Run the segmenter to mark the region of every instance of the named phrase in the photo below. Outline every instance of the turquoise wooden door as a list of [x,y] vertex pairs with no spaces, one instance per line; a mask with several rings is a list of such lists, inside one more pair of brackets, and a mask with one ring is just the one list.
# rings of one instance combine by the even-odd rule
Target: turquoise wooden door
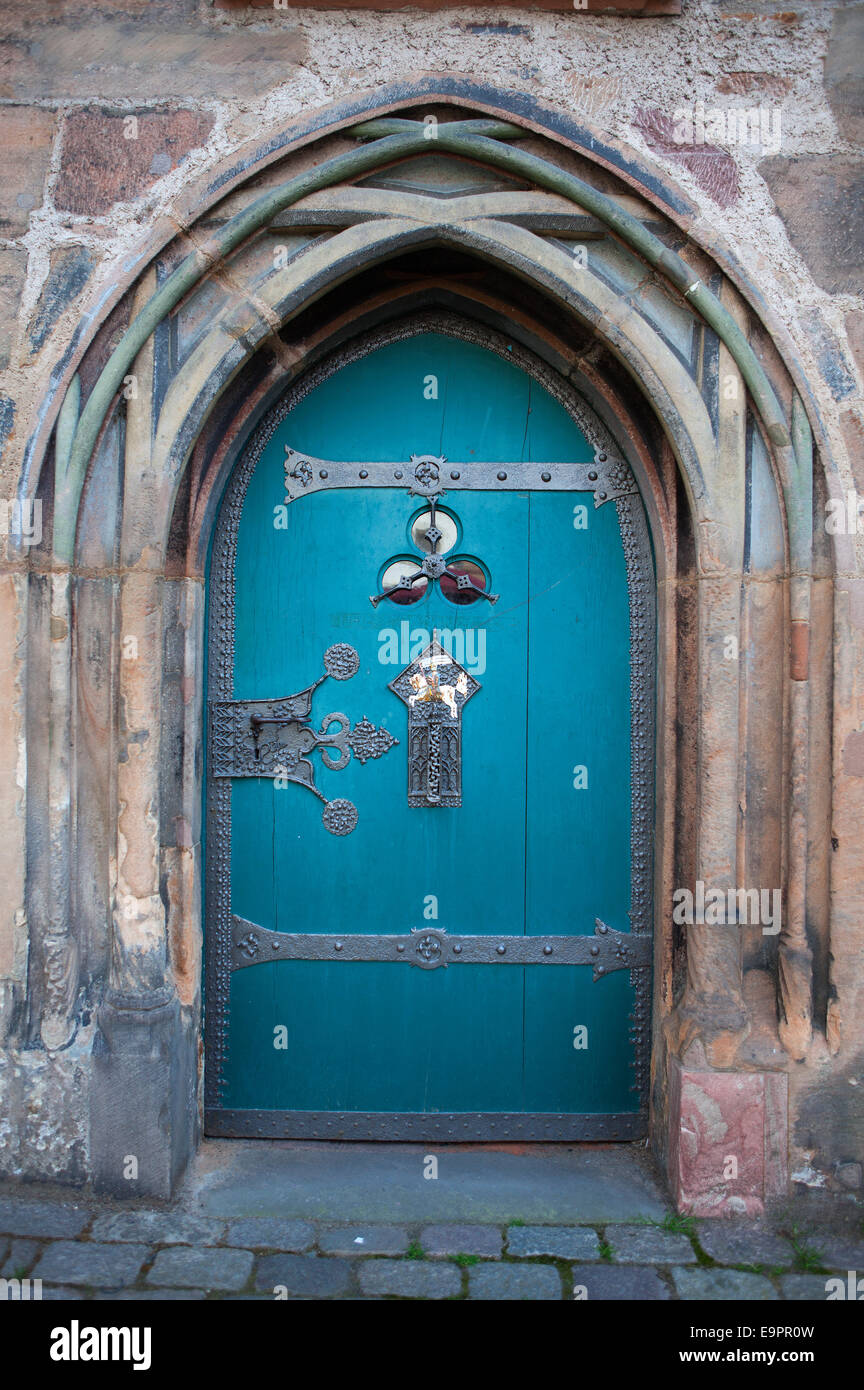
[[[597,453],[563,405],[517,364],[472,342],[426,333],[380,347],[333,371],[264,424],[225,497],[211,561],[206,927],[208,963],[207,1127],[211,1133],[363,1138],[632,1137],[643,1131],[650,936],[647,822],[632,819],[649,790],[647,671],[653,656],[648,550],[641,505],[624,464]],[[635,682],[634,633],[643,670]]]

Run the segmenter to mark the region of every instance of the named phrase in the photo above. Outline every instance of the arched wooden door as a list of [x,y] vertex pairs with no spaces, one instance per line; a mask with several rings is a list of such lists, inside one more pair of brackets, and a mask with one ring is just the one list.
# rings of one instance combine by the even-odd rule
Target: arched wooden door
[[650,551],[642,506],[628,468],[602,441],[591,445],[573,416],[579,410],[557,378],[493,334],[392,331],[318,370],[266,418],[228,485],[214,539],[210,573],[206,857],[206,1127],[210,1134],[394,1139],[633,1138],[645,1132],[650,966],[650,856],[654,609]]

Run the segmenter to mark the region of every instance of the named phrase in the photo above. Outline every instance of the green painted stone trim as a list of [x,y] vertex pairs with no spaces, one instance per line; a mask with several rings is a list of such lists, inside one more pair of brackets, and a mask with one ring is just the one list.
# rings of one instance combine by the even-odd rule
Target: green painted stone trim
[[792,568],[805,575],[809,569],[813,538],[813,435],[804,404],[796,391],[792,399],[792,439],[794,462],[795,486],[787,500],[788,522]]
[[[413,119],[395,118],[376,118],[351,128],[347,133],[360,140],[374,140],[396,134],[417,133],[418,128],[423,132],[425,144],[430,145],[437,141],[438,135],[429,133],[426,126]],[[503,140],[529,138],[533,132],[508,122],[479,119],[439,124],[435,127],[437,131],[458,129],[459,133]]]
[[575,176],[558,169],[539,157],[501,145],[483,136],[450,135],[450,127],[440,127],[438,144],[444,148],[465,153],[530,180],[569,199],[601,220],[628,245],[669,279],[719,336],[736,362],[771,441],[776,447],[787,448],[791,443],[781,406],[758,359],[733,318],[681,257],[671,251],[633,215],[620,207],[610,198]]
[[[217,261],[284,209],[309,194],[362,175],[383,164],[421,152],[434,143],[419,122],[384,119],[359,124],[347,132],[371,144],[336,157],[266,193],[228,221],[204,247],[192,251],[152,297],[130,325],[100,374],[77,424],[65,473],[67,481],[80,483],[112,401],[134,359],[157,326]],[[680,257],[605,194],[538,157],[498,143],[527,133],[505,122],[469,121],[438,124],[434,144],[438,147],[506,170],[563,196],[597,217],[651,265],[665,275],[714,329],[735,360],[772,443],[783,449],[792,444],[779,402],[758,359],[732,317]]]
[[73,442],[79,419],[81,389],[80,376],[76,373],[71,382],[63,401],[57,421],[55,447],[55,501],[53,519],[53,551],[58,560],[72,563],[78,508],[88,457],[78,457],[73,471],[71,464]]
[[415,154],[427,144],[421,131],[382,139],[367,147],[338,156],[263,195],[227,222],[206,245],[191,252],[149,300],[127,329],[99,376],[79,420],[71,449],[69,468],[76,476],[85,469],[113,400],[138,353],[158,326],[212,266],[285,208],[303,197],[341,181],[356,178],[385,162]]

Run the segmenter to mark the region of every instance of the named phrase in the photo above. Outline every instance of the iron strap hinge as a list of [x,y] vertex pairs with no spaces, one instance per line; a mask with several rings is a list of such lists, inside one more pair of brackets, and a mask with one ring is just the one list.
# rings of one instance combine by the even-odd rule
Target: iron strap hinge
[[237,916],[232,916],[232,971],[278,960],[301,960],[405,963],[428,970],[455,964],[526,965],[592,965],[594,982],[613,971],[651,967],[652,936],[617,932],[596,919],[594,935],[545,935],[539,936],[451,935],[441,928],[417,928],[404,935],[286,933],[268,930]]
[[636,484],[628,464],[621,458],[597,449],[592,460],[578,463],[552,461],[501,463],[477,461],[457,461],[431,455],[413,455],[408,463],[371,461],[362,463],[316,458],[285,445],[285,503],[289,504],[299,497],[327,488],[405,488],[414,496],[438,499],[446,495],[445,490],[463,489],[505,491],[543,490],[593,493],[595,508],[623,496],[638,495]]

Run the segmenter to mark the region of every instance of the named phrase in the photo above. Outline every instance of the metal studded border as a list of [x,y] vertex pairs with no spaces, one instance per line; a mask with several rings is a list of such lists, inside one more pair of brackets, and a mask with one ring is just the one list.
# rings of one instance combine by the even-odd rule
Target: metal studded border
[[210,1136],[280,1139],[304,1139],[358,1141],[392,1141],[395,1128],[401,1141],[452,1143],[492,1141],[554,1142],[559,1141],[631,1141],[643,1138],[648,1130],[644,1112],[577,1114],[567,1113],[452,1112],[333,1112],[209,1109],[205,1110],[205,1132]]

